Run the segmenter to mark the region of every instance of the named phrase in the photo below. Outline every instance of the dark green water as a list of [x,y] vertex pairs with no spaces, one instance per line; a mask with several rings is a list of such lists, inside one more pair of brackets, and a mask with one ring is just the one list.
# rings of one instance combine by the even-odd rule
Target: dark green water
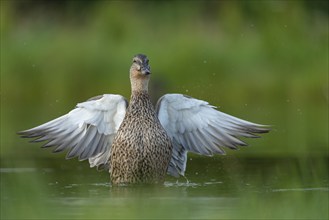
[[1,170],[1,219],[21,219],[36,218],[52,219],[59,218],[74,219],[99,218],[103,219],[118,218],[189,218],[200,219],[211,218],[215,219],[226,218],[253,218],[328,219],[328,158],[239,158],[231,156],[209,158],[205,157],[193,157],[188,163],[187,179],[182,178],[178,179],[168,177],[163,186],[131,186],[113,187],[108,182],[108,174],[104,172],[99,172],[89,168],[87,162],[80,163],[74,160],[67,161],[56,158],[42,160],[28,161],[2,160]]

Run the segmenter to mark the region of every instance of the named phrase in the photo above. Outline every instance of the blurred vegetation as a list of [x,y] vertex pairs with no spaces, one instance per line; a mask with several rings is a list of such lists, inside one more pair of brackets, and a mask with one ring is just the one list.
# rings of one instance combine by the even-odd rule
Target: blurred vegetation
[[20,140],[14,132],[32,127],[64,114],[73,108],[77,102],[81,102],[95,95],[106,93],[115,93],[130,97],[130,87],[128,73],[132,56],[138,53],[148,54],[153,72],[151,90],[154,100],[164,93],[184,93],[197,98],[209,101],[213,105],[219,106],[222,111],[254,122],[274,125],[273,131],[261,140],[248,141],[253,147],[235,153],[241,155],[318,155],[328,154],[328,1],[188,1],[104,1],[1,1],[1,157],[13,155],[24,157],[28,153],[39,154],[40,150],[27,145],[25,140]]

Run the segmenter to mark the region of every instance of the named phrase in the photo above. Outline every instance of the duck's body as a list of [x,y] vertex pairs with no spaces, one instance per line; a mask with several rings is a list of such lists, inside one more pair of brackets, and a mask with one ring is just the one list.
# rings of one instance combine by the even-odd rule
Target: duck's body
[[114,139],[110,153],[110,157],[109,162],[111,181],[116,184],[129,183],[154,183],[163,182],[167,171],[172,151],[172,145],[170,139],[161,125],[148,95],[145,91],[143,92],[134,92],[131,97],[125,116]]
[[215,108],[204,101],[179,94],[168,94],[160,97],[155,109],[149,99],[148,84],[150,77],[150,70],[147,57],[140,54],[133,57],[133,63],[130,69],[130,77],[132,93],[129,105],[125,98],[119,95],[107,94],[93,98],[78,104],[76,108],[65,115],[34,128],[18,133],[24,137],[35,138],[34,142],[47,141],[44,147],[55,147],[54,152],[60,152],[68,149],[67,159],[77,157],[81,160],[88,159],[91,167],[103,168],[109,170],[112,184],[149,183],[163,183],[166,173],[176,177],[185,173],[188,151],[204,155],[225,154],[223,147],[234,149],[247,144],[237,138],[238,136],[249,137],[258,137],[254,133],[265,133],[269,131],[266,126],[249,122],[215,110]]

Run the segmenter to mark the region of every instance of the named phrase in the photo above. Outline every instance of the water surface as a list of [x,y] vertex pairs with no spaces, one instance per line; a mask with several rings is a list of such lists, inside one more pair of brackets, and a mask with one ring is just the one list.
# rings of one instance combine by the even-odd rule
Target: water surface
[[207,158],[203,157],[193,157],[188,163],[188,170],[185,178],[176,179],[168,176],[165,183],[159,186],[126,186],[116,187],[109,184],[109,175],[105,172],[99,172],[89,168],[86,162],[60,160],[56,158],[32,161],[24,161],[2,160],[1,173],[1,215],[2,219],[55,218],[77,219],[96,218],[104,219],[115,218],[183,218],[206,219],[235,218],[283,218],[322,219],[328,218],[328,158],[237,158],[232,156]]

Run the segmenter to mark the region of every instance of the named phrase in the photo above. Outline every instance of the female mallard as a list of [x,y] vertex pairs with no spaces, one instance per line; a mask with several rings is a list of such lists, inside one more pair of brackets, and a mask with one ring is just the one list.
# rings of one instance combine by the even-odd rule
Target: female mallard
[[22,137],[35,138],[34,142],[47,141],[44,147],[56,147],[53,152],[59,152],[65,150],[69,150],[66,157],[68,159],[78,156],[80,160],[89,159],[90,167],[104,168],[109,170],[112,184],[141,183],[154,183],[163,182],[166,173],[178,177],[185,174],[188,151],[204,155],[225,154],[223,147],[227,147],[231,149],[247,145],[236,136],[249,137],[258,137],[254,133],[265,133],[270,130],[266,126],[249,122],[226,114],[216,110],[214,106],[210,106],[207,102],[180,94],[167,94],[161,97],[154,109],[148,94],[148,84],[150,77],[150,68],[146,55],[139,54],[134,57],[130,72],[131,90],[132,88],[130,103],[121,95],[106,94],[92,98],[85,102],[79,104],[69,113],[49,122],[31,129],[19,132]]

